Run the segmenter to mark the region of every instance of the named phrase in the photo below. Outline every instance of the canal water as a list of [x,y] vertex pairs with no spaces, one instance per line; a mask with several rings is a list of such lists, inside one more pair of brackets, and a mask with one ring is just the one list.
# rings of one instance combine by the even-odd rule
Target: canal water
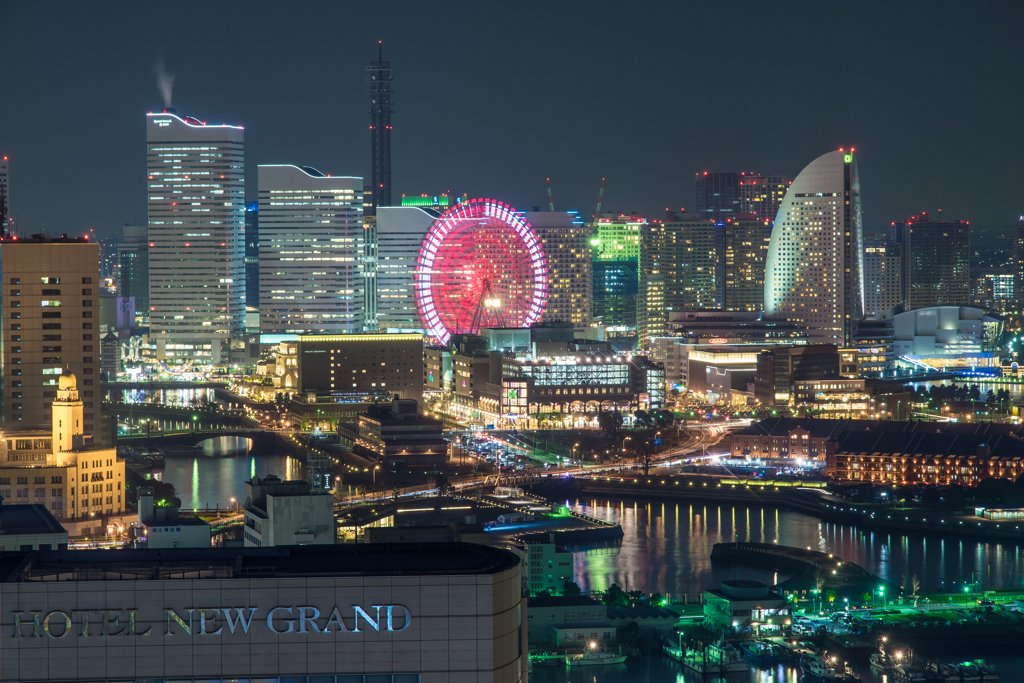
[[[575,511],[622,524],[624,536],[619,542],[598,547],[568,545],[575,553],[574,576],[583,591],[603,591],[614,582],[626,590],[666,593],[678,601],[685,593],[691,601],[706,587],[716,586],[724,579],[749,578],[774,583],[786,577],[768,571],[712,565],[709,556],[714,543],[737,541],[771,542],[829,552],[860,565],[879,577],[902,584],[907,571],[920,577],[923,591],[959,590],[966,581],[979,580],[982,588],[1024,588],[1024,553],[1016,546],[963,539],[928,537],[912,534],[869,533],[851,526],[829,523],[804,514],[761,507],[706,504],[614,501],[590,499],[566,500]],[[577,670],[535,668],[530,680],[540,683],[614,683],[640,681],[651,683],[678,683],[702,680],[676,663],[656,655],[647,662],[628,660],[625,665]],[[984,658],[998,669],[1004,681],[1024,681],[1024,658],[997,653],[950,652],[945,661]],[[802,678],[796,667],[779,665],[773,669],[733,675],[723,680],[741,682],[798,681]],[[886,681],[870,671],[866,661],[850,663],[867,681]]]
[[[235,437],[224,437],[203,442],[203,454],[197,457],[185,456],[180,457],[168,456],[165,460],[165,470],[153,472],[153,478],[173,484],[185,509],[213,507],[227,508],[235,506],[230,500],[234,497],[239,504],[243,503],[244,482],[255,476],[262,478],[272,474],[284,480],[299,479],[309,481],[308,470],[300,459],[285,455],[251,456],[246,453],[246,440]],[[355,493],[354,488],[343,485],[343,491],[346,496]],[[340,469],[333,474],[337,476],[344,476]]]

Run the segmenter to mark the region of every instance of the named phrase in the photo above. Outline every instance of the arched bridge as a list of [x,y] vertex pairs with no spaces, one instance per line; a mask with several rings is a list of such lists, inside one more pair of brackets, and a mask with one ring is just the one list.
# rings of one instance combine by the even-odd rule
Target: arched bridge
[[218,428],[161,432],[157,433],[118,436],[118,444],[135,447],[196,447],[208,439],[224,437],[237,437],[250,439],[252,445],[249,453],[272,453],[284,449],[286,438],[282,433],[251,428],[239,428],[224,427]]

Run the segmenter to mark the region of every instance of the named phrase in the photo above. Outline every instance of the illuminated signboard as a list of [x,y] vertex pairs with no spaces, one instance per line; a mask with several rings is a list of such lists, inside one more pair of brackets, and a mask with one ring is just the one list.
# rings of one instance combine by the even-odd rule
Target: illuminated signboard
[[248,635],[250,628],[278,634],[296,633],[305,634],[360,633],[371,630],[380,633],[405,631],[411,623],[411,613],[404,605],[372,605],[369,610],[357,605],[350,605],[344,618],[337,604],[329,613],[314,606],[278,606],[261,615],[259,607],[218,607],[175,609],[165,608],[159,617],[138,618],[138,609],[58,610],[11,610],[12,622],[6,625],[13,638],[43,638],[60,639],[71,635],[77,637],[147,637],[156,635],[153,630],[156,624],[161,624],[163,637],[186,636],[215,636],[240,633]]
[[707,340],[707,343],[712,344],[728,344],[728,338],[711,338]]

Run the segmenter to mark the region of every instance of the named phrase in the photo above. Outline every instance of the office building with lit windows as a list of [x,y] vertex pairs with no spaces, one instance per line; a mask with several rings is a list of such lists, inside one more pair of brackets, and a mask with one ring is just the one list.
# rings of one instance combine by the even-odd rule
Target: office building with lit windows
[[589,230],[576,212],[525,212],[525,219],[533,228],[541,242],[547,261],[548,277],[547,298],[541,322],[569,322],[578,330],[590,327],[592,320],[592,268]]
[[[126,224],[123,229],[123,236],[121,244],[117,248],[118,276],[119,280],[118,297],[122,299],[134,298],[136,313],[148,319],[149,307],[149,290],[150,286],[148,228],[144,225],[130,225]],[[134,325],[134,320],[130,323]]]
[[147,175],[150,249],[150,338],[155,342],[157,359],[176,365],[192,361],[200,365],[217,364],[228,357],[230,340],[243,336],[245,325],[244,216],[244,130],[239,126],[207,124],[192,117],[181,117],[169,111],[147,114]]
[[761,219],[748,214],[742,214],[736,218],[724,221],[724,267],[722,271],[723,308],[728,311],[759,311],[763,310],[765,264],[771,233],[771,219]]
[[746,214],[762,221],[768,221],[769,225],[774,221],[785,195],[792,183],[790,179],[784,176],[761,176],[760,174],[744,173],[739,179],[738,193],[739,197],[739,214]]
[[667,221],[654,221],[642,232],[638,313],[638,333],[640,345],[645,346],[651,337],[665,336],[669,315],[675,311],[721,308],[724,287],[723,266],[724,225],[698,218],[691,213],[679,216],[671,215]]
[[597,219],[592,227],[593,232],[590,239],[593,273],[593,308],[595,321],[604,326],[609,337],[631,336],[635,334],[637,323],[637,299],[639,283],[639,266],[642,231],[647,222],[645,217],[607,214]]
[[877,318],[891,317],[892,309],[902,305],[902,268],[903,262],[902,245],[895,242],[874,241],[865,248],[864,261],[865,303],[864,316]]
[[862,317],[864,308],[863,241],[860,189],[856,159],[852,149],[847,151],[841,149],[822,155],[802,170],[788,190],[775,221],[769,246],[765,274],[765,317],[799,323],[807,328],[807,335],[811,341],[848,346],[852,343],[854,322]]
[[5,236],[8,221],[9,211],[9,163],[7,155],[0,157],[0,237]]
[[414,277],[417,256],[429,229],[440,214],[431,209],[411,206],[396,207],[377,207],[376,226],[376,329],[385,332],[422,332],[424,328],[417,305],[414,288]]
[[940,220],[934,220],[925,212],[892,226],[892,239],[902,245],[903,261],[902,304],[905,310],[937,306],[967,306],[971,304],[970,246],[970,223],[962,220],[948,222]]
[[312,168],[289,165],[259,165],[258,170],[259,203],[260,329],[262,334],[340,333],[361,331],[363,324],[363,275],[364,231],[362,217],[362,177],[328,176]]
[[100,389],[99,245],[84,238],[33,237],[28,239],[0,239],[0,296],[2,300],[2,343],[0,347],[0,413],[4,430],[48,425],[51,418],[51,404],[57,393],[57,384],[62,373],[72,372],[81,377],[84,402],[83,432],[90,436],[99,434],[102,393]]
[[247,308],[259,308],[259,207],[258,202],[247,202],[245,214],[245,266],[246,284],[245,295]]

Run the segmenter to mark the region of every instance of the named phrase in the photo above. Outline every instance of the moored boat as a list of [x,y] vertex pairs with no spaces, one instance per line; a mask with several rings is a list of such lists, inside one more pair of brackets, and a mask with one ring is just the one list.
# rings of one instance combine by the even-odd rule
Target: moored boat
[[814,681],[821,681],[825,683],[852,683],[861,681],[860,677],[847,667],[846,662],[840,663],[835,656],[812,656],[805,656],[801,662],[801,669],[805,677]]
[[567,665],[571,667],[586,666],[621,664],[627,659],[626,655],[618,655],[602,651],[588,650],[581,654],[573,655],[566,655],[565,660]]
[[708,647],[708,652],[709,658],[720,666],[720,670],[724,673],[731,672],[742,672],[749,671],[749,666],[743,657],[743,653],[739,649],[723,640],[719,640]]

